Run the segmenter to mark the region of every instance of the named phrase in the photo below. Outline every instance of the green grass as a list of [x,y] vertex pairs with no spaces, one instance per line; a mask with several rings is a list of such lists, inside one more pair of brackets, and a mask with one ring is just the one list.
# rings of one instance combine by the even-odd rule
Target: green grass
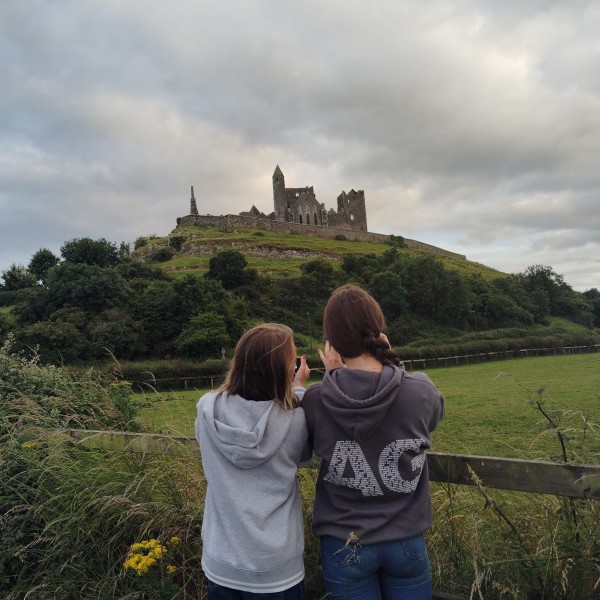
[[[163,268],[172,269],[171,273],[176,276],[181,272],[176,269],[183,269],[202,272],[206,270],[211,256],[205,252],[216,252],[223,249],[236,249],[245,254],[250,267],[256,268],[261,273],[269,272],[278,275],[296,274],[303,263],[313,259],[316,255],[338,261],[346,254],[364,255],[369,254],[381,255],[391,248],[388,244],[356,241],[327,239],[309,235],[289,234],[271,231],[241,228],[233,232],[227,232],[222,229],[213,227],[187,227],[176,229],[173,233],[187,238],[187,244],[193,244],[196,249],[202,248],[203,254],[178,254],[169,261],[160,264]],[[504,276],[504,274],[487,266],[456,257],[438,255],[446,267],[458,270],[463,274],[480,273],[485,277],[491,279]],[[263,250],[288,251],[293,250],[312,254],[307,258],[272,257],[260,255]],[[429,253],[423,250],[405,248],[398,251],[415,256]],[[153,240],[153,244],[162,243],[164,239],[158,238]]]
[[522,458],[536,456],[548,458],[558,455],[559,448],[556,438],[545,426],[541,413],[532,407],[531,400],[539,397],[537,391],[543,389],[541,396],[546,408],[551,411],[570,411],[561,419],[561,425],[569,430],[581,427],[585,416],[595,423],[600,423],[600,353],[560,356],[534,357],[431,370],[429,375],[446,397],[446,417],[434,435],[435,450],[456,453],[480,454]]
[[[538,397],[537,390],[544,386],[542,398],[547,408],[552,411],[566,410],[570,413],[562,417],[561,425],[568,429],[577,429],[582,425],[584,416],[594,423],[600,423],[600,353],[562,356],[535,357],[428,370],[429,375],[446,398],[446,416],[433,435],[434,450],[446,452],[524,458],[551,458],[558,455],[559,449],[555,436],[541,424],[543,415],[529,404],[532,399]],[[159,396],[136,394],[135,399],[147,405],[141,412],[141,422],[149,431],[185,435],[193,435],[196,402],[206,389],[183,392],[173,392]],[[594,447],[593,451],[600,452],[600,447]]]

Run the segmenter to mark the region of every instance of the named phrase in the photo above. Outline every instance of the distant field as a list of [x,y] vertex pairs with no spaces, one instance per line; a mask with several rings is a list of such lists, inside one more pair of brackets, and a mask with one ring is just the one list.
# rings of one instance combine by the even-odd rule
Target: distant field
[[[559,446],[554,435],[542,425],[543,416],[529,404],[537,395],[536,391],[543,387],[542,398],[547,409],[557,418],[557,411],[566,410],[571,414],[562,417],[561,424],[573,439],[568,442],[575,451],[581,452],[581,436],[576,434],[584,424],[584,417],[600,425],[600,353],[563,356],[536,357],[428,370],[428,374],[446,397],[446,417],[434,434],[434,450],[456,453],[489,455],[524,458],[551,458],[559,454]],[[136,394],[135,398],[148,406],[141,411],[141,419],[148,431],[187,435],[193,435],[196,402],[205,390],[165,393],[159,396]],[[596,454],[596,463],[600,452],[600,433],[588,427],[585,445]]]

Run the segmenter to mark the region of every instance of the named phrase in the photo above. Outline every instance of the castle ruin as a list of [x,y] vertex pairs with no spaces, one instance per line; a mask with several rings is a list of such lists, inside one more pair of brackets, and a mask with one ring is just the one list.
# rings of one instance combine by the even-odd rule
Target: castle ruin
[[337,212],[332,209],[326,210],[324,203],[319,203],[316,197],[313,185],[299,188],[286,188],[284,176],[278,164],[272,176],[274,211],[268,215],[260,212],[254,205],[248,212],[242,212],[239,216],[247,216],[303,225],[344,229],[368,232],[366,214],[365,195],[363,190],[356,191],[352,189],[348,194],[343,190],[337,199]]
[[[273,212],[266,214],[261,212],[253,205],[249,211],[240,213],[216,216],[205,214],[199,215],[193,185],[191,189],[190,214],[177,219],[177,227],[196,226],[222,227],[231,232],[239,227],[253,228],[290,233],[297,233],[333,239],[343,239],[385,243],[390,241],[390,235],[368,232],[367,225],[365,195],[363,190],[342,191],[337,200],[337,211],[332,208],[327,210],[324,203],[318,203],[313,186],[297,188],[286,188],[284,175],[278,164],[272,176],[273,186]],[[465,256],[424,243],[404,238],[404,246],[444,255],[465,258]]]

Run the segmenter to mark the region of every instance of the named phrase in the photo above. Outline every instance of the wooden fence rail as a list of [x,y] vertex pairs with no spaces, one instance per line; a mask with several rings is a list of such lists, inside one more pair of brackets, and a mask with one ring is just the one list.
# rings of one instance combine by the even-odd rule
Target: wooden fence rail
[[[402,360],[403,364],[407,370],[423,369],[440,367],[444,367],[509,359],[551,355],[564,355],[594,352],[600,352],[600,343],[595,345],[516,349],[512,350],[502,350],[443,357],[434,357]],[[205,387],[210,381],[210,388],[214,388],[215,382],[221,383],[224,378],[224,374],[219,374],[176,377],[156,378],[150,373],[148,379],[143,380],[134,378],[131,382],[133,387],[136,391],[144,391],[153,390],[157,387],[162,388],[167,385],[179,389],[195,389],[198,384]],[[311,371],[324,372],[317,365]]]
[[[429,452],[427,456],[431,481],[472,486],[476,484],[473,474],[484,487],[596,500],[600,500],[600,465],[570,464],[518,459]],[[70,429],[62,429],[56,431],[67,435],[76,443],[84,448],[138,453],[200,458],[198,445],[194,437],[111,431],[101,431]],[[316,467],[318,462],[314,459],[301,466]]]

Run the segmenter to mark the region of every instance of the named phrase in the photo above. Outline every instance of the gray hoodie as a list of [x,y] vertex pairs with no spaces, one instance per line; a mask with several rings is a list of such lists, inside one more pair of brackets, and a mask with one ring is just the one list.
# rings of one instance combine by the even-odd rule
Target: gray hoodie
[[[285,410],[273,401],[249,401],[237,395],[210,392],[204,395],[197,404],[196,435],[201,451],[203,468],[208,485],[206,494],[202,533],[203,546],[202,567],[208,579],[225,587],[257,593],[273,593],[286,590],[304,579],[303,551],[304,541],[301,502],[296,476],[297,464],[311,457],[303,408]],[[293,388],[297,396],[302,397],[305,388]]]
[[316,536],[328,535],[345,541],[351,532],[358,533],[362,542],[368,544],[408,538],[421,533],[431,526],[431,506],[425,450],[431,446],[431,433],[444,414],[444,398],[424,373],[409,373],[397,367],[385,367],[381,373],[342,368],[326,373],[322,383],[311,386],[304,396],[303,403],[313,450],[322,460],[317,486],[313,517],[313,531]]

